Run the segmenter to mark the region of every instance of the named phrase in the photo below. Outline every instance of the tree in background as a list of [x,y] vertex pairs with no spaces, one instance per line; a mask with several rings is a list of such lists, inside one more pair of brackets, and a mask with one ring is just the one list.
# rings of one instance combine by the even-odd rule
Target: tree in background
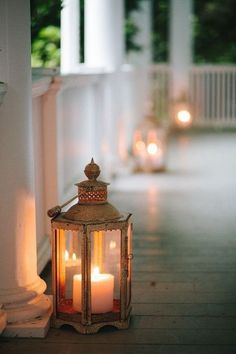
[[[193,31],[194,41],[194,46],[193,55],[195,63],[236,63],[236,23],[235,19],[236,7],[236,0],[194,0]],[[32,66],[54,67],[60,65],[60,13],[62,6],[62,0],[31,0],[31,26],[32,48]],[[169,14],[170,0],[124,0],[125,12],[125,36],[126,52],[142,50],[141,46],[136,42],[136,36],[139,30],[132,18],[132,12],[140,9],[141,2],[146,1],[152,1],[152,30],[153,62],[168,62],[168,43]],[[80,0],[80,16],[81,22],[80,26],[81,62],[84,62],[84,0]]]
[[169,0],[152,0],[152,38],[153,58],[153,62],[168,62],[168,38],[169,34],[168,30],[169,24]]
[[60,65],[60,13],[62,5],[61,0],[30,0],[31,10],[31,25],[32,61],[32,66],[37,67],[56,67]]
[[194,0],[194,26],[193,30],[194,36],[194,62],[199,63],[236,63],[236,22],[235,18],[236,10],[236,0]]

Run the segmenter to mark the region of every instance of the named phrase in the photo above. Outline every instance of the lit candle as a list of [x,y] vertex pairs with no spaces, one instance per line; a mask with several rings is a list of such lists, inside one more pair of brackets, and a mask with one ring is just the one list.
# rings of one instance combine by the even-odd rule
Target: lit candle
[[[91,312],[95,314],[98,313],[104,313],[109,312],[113,310],[113,304],[114,282],[114,276],[110,274],[99,274],[99,268],[95,267],[91,275]],[[82,283],[81,285],[82,278],[81,274],[76,274],[73,278],[73,307],[76,311],[81,312],[81,289]]]
[[72,298],[73,277],[77,272],[78,274],[78,268],[80,263],[79,259],[76,258],[76,254],[74,253],[72,254],[72,258],[69,258],[69,253],[66,249],[65,251],[65,294],[66,298]]

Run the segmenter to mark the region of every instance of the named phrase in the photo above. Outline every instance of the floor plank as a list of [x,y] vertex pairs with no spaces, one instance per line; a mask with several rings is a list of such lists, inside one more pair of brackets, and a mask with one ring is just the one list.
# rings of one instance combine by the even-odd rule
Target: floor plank
[[[47,354],[51,353],[64,354],[111,354],[236,354],[236,222],[235,211],[236,189],[235,177],[236,165],[236,133],[208,133],[194,134],[186,132],[171,137],[168,155],[168,169],[166,173],[149,175],[142,174],[120,177],[114,181],[109,200],[121,210],[133,212],[134,227],[133,250],[134,255],[133,266],[133,313],[130,328],[124,331],[105,329],[95,335],[87,336],[81,335],[69,328],[51,329],[46,339],[0,339],[0,354],[7,354]],[[51,293],[49,269],[43,275],[49,285],[47,292]]]

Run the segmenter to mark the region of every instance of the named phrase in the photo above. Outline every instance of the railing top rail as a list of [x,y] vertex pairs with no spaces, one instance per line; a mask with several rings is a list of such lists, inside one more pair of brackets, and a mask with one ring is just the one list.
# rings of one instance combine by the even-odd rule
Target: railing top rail
[[236,72],[236,65],[194,65],[190,66],[190,71],[195,72]]

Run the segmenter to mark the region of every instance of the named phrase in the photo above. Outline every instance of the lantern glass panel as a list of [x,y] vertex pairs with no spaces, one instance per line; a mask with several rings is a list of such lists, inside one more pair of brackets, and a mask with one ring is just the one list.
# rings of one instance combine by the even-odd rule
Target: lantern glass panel
[[64,313],[72,313],[76,311],[73,305],[73,283],[74,275],[78,274],[81,275],[81,251],[82,235],[79,231],[65,230],[57,230],[59,233],[58,243],[57,246],[60,250],[59,254],[59,258],[57,261],[57,270],[59,277],[58,292],[57,303],[58,311]]
[[109,230],[105,231],[95,231],[91,233],[91,313],[102,313],[116,311],[120,309],[120,275],[121,243],[121,230]]

